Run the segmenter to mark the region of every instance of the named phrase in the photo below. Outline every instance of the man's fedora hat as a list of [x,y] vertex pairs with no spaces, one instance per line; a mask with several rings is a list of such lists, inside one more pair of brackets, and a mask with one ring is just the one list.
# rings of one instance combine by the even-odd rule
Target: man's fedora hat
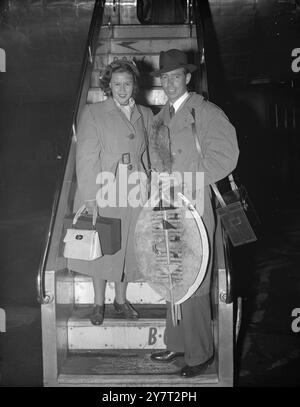
[[197,66],[192,64],[188,64],[187,58],[186,54],[182,51],[177,49],[171,49],[167,51],[161,51],[159,59],[159,69],[152,72],[151,71],[151,75],[157,77],[164,73],[180,68],[186,68],[190,72],[194,72],[197,68]]

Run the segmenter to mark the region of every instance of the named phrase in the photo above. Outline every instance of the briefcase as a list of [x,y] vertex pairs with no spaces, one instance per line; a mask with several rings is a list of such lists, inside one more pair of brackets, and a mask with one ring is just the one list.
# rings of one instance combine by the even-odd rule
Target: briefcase
[[214,183],[212,186],[218,201],[217,212],[220,217],[221,223],[233,246],[238,246],[253,242],[257,240],[260,229],[261,223],[244,186],[237,187],[235,183],[231,182],[234,187],[228,192],[221,194],[216,185]]
[[[99,237],[101,246],[102,254],[105,255],[111,255],[117,253],[121,248],[121,219],[117,218],[105,217],[98,215],[96,221],[95,228],[98,232]],[[78,219],[75,226],[71,226],[73,225],[74,214],[70,214],[72,215],[67,215],[64,219],[64,226],[65,230],[71,227],[75,227],[76,229],[80,229],[93,230],[93,216],[86,214],[82,214]]]

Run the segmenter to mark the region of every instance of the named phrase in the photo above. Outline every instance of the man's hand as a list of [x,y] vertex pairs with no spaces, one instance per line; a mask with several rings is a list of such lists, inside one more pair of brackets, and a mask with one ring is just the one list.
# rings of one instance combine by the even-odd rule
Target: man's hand
[[158,180],[161,184],[161,188],[163,192],[166,191],[166,192],[172,187],[180,186],[182,184],[182,180],[181,173],[179,172],[175,172],[169,173],[165,172],[161,172],[160,174],[159,172]]
[[166,172],[162,172],[157,175],[156,182],[156,191],[161,193],[164,200],[171,203],[175,199],[176,201],[176,192],[177,192],[181,191],[182,187],[182,182],[181,173],[179,172],[168,173]]

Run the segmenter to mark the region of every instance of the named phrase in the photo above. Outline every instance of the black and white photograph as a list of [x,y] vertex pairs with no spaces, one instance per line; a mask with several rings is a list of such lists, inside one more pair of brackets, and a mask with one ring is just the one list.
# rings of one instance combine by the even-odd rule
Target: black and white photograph
[[0,388],[92,388],[97,391],[97,404],[141,405],[147,402],[201,403],[204,388],[300,388],[300,0],[0,0]]

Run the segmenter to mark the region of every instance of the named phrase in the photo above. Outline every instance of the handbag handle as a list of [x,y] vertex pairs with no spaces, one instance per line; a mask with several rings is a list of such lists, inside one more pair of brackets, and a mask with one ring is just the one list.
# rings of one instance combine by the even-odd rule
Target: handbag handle
[[[72,226],[75,226],[79,218],[86,209],[87,209],[85,204],[83,204],[78,210],[75,215],[73,219]],[[93,214],[92,223],[94,229],[95,229],[97,217],[98,215],[96,206],[93,210]]]

